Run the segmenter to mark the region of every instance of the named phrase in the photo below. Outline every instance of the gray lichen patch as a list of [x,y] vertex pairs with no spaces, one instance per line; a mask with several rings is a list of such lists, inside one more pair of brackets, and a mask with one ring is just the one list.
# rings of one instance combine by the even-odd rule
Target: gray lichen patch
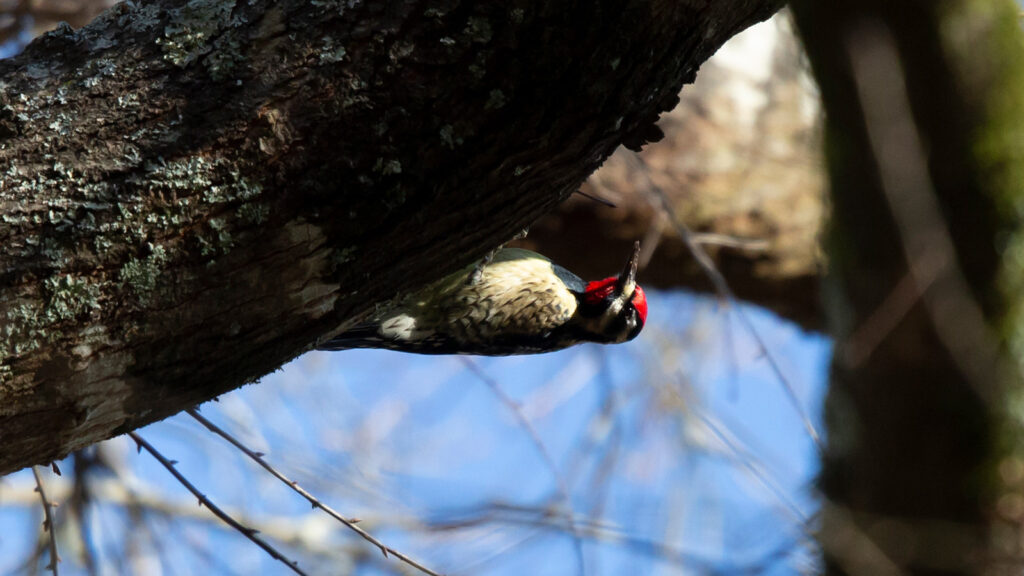
[[83,314],[100,307],[101,286],[87,278],[76,277],[71,275],[52,276],[44,281],[44,291],[47,295],[46,304],[44,311],[46,321],[51,322],[74,319]]
[[318,59],[321,64],[326,64],[339,62],[343,60],[347,53],[346,48],[340,45],[336,45],[333,38],[329,36],[324,36],[321,40],[321,45],[318,54]]
[[[264,192],[261,183],[243,174],[244,168],[223,159],[197,155],[174,160],[149,162],[125,181],[102,181],[58,161],[41,167],[9,165],[0,178],[0,221],[15,240],[10,240],[9,249],[46,266],[45,275],[61,279],[59,284],[46,285],[55,296],[44,312],[62,318],[82,312],[96,286],[68,274],[71,269],[93,268],[101,271],[94,282],[122,283],[142,304],[149,302],[154,276],[162,263],[185,255],[162,239],[201,236],[197,252],[204,257],[225,254],[234,246],[229,219],[238,218],[248,224],[260,224],[270,212],[268,207],[257,202]],[[164,244],[144,258],[133,257],[131,246]],[[211,215],[228,204],[227,220],[208,221]],[[26,232],[45,225],[47,234]],[[49,191],[62,190],[64,195],[53,198]],[[21,318],[33,317],[25,312]]]
[[150,254],[143,259],[135,258],[128,261],[121,269],[119,275],[120,280],[126,289],[133,293],[141,304],[146,305],[152,301],[157,291],[159,278],[163,267],[168,259],[166,250],[161,245],[150,245]]
[[255,182],[243,176],[236,170],[231,170],[228,174],[228,180],[224,183],[211,186],[203,195],[204,200],[210,203],[224,203],[240,201],[248,201],[256,198],[262,194],[262,186],[257,182]]
[[[164,31],[163,36],[157,40],[163,51],[164,59],[178,67],[185,67],[204,54],[215,49],[215,44],[226,41],[222,39],[213,42],[230,23],[231,12],[235,5],[235,0],[192,0],[182,8],[172,11],[170,20]],[[209,62],[211,74],[215,75],[226,72],[234,58],[231,54],[220,54],[220,52],[231,52],[233,47],[236,57],[238,47],[227,41],[225,45],[216,46],[218,54],[215,62]]]
[[118,26],[127,27],[136,32],[144,32],[154,27],[159,23],[162,10],[160,5],[156,3],[148,3],[144,4],[137,2],[123,2],[118,4],[100,18],[117,16]]
[[490,92],[485,107],[486,110],[497,109],[504,107],[507,101],[505,94],[500,90],[496,89],[491,91]]
[[473,42],[485,44],[491,41],[493,34],[491,26],[487,19],[479,16],[471,16],[468,20],[464,33],[468,35]]
[[334,249],[331,254],[331,262],[335,269],[336,270],[355,260],[358,248],[354,246],[349,246],[347,247]]
[[414,43],[401,40],[397,40],[389,50],[388,55],[391,62],[396,63],[407,58],[413,54],[415,50],[415,45]]
[[48,278],[43,282],[41,297],[25,297],[11,302],[0,302],[0,384],[6,384],[12,375],[11,364],[13,359],[38,349],[45,344],[57,341],[64,335],[62,322],[75,320],[100,307],[102,287],[91,279],[69,275],[60,275]]
[[253,225],[259,225],[266,221],[270,211],[269,207],[265,204],[258,202],[252,202],[241,205],[236,211],[236,215],[243,223]]
[[213,44],[213,51],[205,58],[204,62],[211,78],[215,81],[221,81],[231,77],[246,58],[242,53],[242,45],[238,35],[233,33],[228,33],[217,39]]
[[38,301],[23,299],[6,305],[3,314],[3,321],[0,327],[0,362],[6,364],[8,359],[30,352],[39,348],[43,341],[46,325],[43,319],[42,306]]
[[455,131],[453,126],[449,124],[445,124],[441,128],[439,132],[441,140],[448,148],[454,150],[457,146],[461,146],[463,143],[463,139],[455,135]]
[[373,170],[386,176],[389,175],[396,175],[402,173],[402,166],[400,161],[396,159],[386,159],[382,157],[377,159]]
[[200,254],[204,257],[209,258],[228,253],[234,245],[234,240],[232,236],[231,231],[223,219],[218,218],[214,218],[207,221],[208,234],[200,234],[197,238],[200,248]]
[[262,193],[262,186],[241,175],[238,169],[226,160],[196,155],[169,162],[161,159],[157,162],[147,163],[145,174],[131,178],[128,183],[138,187],[143,193],[168,195],[174,198],[191,194],[198,190],[203,190],[202,199],[209,204],[216,204],[254,199]]
[[[111,302],[117,302],[118,308],[146,307],[163,303],[176,293],[163,289],[171,269],[197,256],[218,257],[232,250],[236,242],[234,219],[257,225],[269,215],[261,183],[252,178],[241,165],[219,158],[197,154],[169,161],[139,162],[132,176],[122,179],[103,179],[101,173],[54,158],[42,164],[9,163],[0,173],[0,217],[12,255],[22,253],[35,264],[32,277],[39,279],[35,287],[6,294],[0,305],[0,388],[16,385],[19,359],[54,343],[71,342],[86,345],[91,342],[81,330],[109,320]],[[198,235],[200,242],[193,253],[187,249]]]
[[359,4],[359,0],[311,0],[309,4],[325,12],[335,12],[338,14],[344,14],[346,10],[354,8]]

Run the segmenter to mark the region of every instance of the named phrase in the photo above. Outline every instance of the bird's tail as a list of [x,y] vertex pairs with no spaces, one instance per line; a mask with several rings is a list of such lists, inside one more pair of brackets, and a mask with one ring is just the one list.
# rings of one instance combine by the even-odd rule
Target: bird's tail
[[386,342],[380,335],[376,325],[370,324],[366,324],[356,326],[318,346],[315,350],[326,351],[337,351],[360,348],[380,348],[385,346]]

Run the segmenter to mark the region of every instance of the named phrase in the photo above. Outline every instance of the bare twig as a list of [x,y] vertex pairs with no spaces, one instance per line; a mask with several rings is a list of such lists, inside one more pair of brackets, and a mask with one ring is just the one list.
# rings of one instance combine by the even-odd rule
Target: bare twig
[[273,558],[285,564],[294,572],[303,576],[307,576],[305,572],[299,568],[297,562],[289,559],[271,545],[258,536],[256,530],[244,526],[224,512],[202,493],[176,469],[174,463],[165,457],[150,444],[135,432],[129,432],[128,436],[134,440],[140,450],[144,449],[156,459],[190,492],[197,498],[201,505],[205,506],[216,516],[263,549]]
[[52,513],[53,503],[47,499],[40,473],[37,466],[33,466],[32,469],[36,485],[36,490],[39,494],[43,509],[44,515],[44,521],[43,526],[45,531],[49,533],[50,562],[47,567],[54,576],[58,576],[58,565],[59,559],[57,548],[55,530],[55,526]]
[[907,316],[921,297],[945,270],[949,264],[936,250],[926,255],[927,261],[913,266],[919,273],[907,272],[885,299],[846,339],[838,348],[835,358],[842,360],[850,368],[858,367],[867,360],[878,347]]
[[[151,519],[187,521],[195,525],[234,533],[233,529],[203,508],[196,506],[191,494],[172,497],[159,487],[147,485],[136,478],[126,478],[116,474],[112,476],[93,479],[91,488],[95,502],[102,506],[120,507],[127,515],[130,522],[125,523],[125,535],[120,537],[126,543],[130,537],[142,536],[139,526]],[[305,555],[336,559],[343,552],[353,559],[356,555],[379,557],[377,551],[360,540],[353,546],[343,548],[323,531],[324,516],[318,509],[298,516],[286,512],[275,514],[266,512],[255,514],[243,509],[222,505],[222,510],[244,525],[260,526],[260,536],[292,549],[301,550]],[[14,482],[3,486],[3,502],[5,506],[38,507],[38,496],[32,481],[30,486]],[[395,526],[407,531],[417,529],[422,526],[406,516],[382,516],[361,520],[365,523]],[[162,559],[173,558],[157,537],[169,535],[169,526],[151,527],[155,534],[144,539],[152,545],[156,556]],[[71,497],[73,489],[67,482],[47,485],[47,496],[54,500],[63,501]],[[97,574],[126,573],[131,570],[100,566]],[[10,573],[29,573],[31,563]],[[116,562],[126,562],[125,557],[116,557]],[[218,567],[214,572],[226,572]],[[413,570],[405,570],[408,575]]]
[[703,245],[712,245],[751,251],[766,251],[771,247],[771,243],[767,240],[762,238],[746,238],[716,233],[692,233],[691,238],[696,244]]
[[698,412],[699,417],[707,429],[735,455],[735,460],[746,469],[751,476],[776,498],[786,512],[790,514],[800,527],[804,535],[810,534],[812,531],[805,515],[778,484],[767,475],[756,458],[743,447],[706,412]]
[[578,189],[574,192],[595,202],[610,208],[616,208],[616,205],[610,201],[582,191]]
[[578,573],[582,576],[586,574],[582,543],[576,523],[574,509],[567,486],[554,460],[548,451],[543,440],[512,398],[505,394],[496,381],[487,374],[472,360],[466,357],[459,357],[465,366],[485,384],[486,384],[507,409],[511,411],[529,436],[554,477],[560,497],[566,506],[566,524],[573,539],[577,560]]
[[869,574],[877,576],[903,576],[907,573],[884,552],[872,538],[868,536],[853,518],[849,510],[826,501],[823,505],[825,514],[829,517],[831,529],[819,532],[819,541],[821,545],[832,557],[842,570],[849,574]]
[[[694,408],[694,413],[708,431],[731,453],[730,460],[739,464],[750,474],[752,478],[771,494],[779,504],[778,510],[783,513],[800,528],[802,534],[806,536],[813,532],[809,519],[770,475],[761,458],[755,455],[732,431],[721,424],[706,411]],[[689,404],[676,386],[662,384],[661,388],[678,402],[684,405]]]
[[[614,524],[584,520],[579,525],[581,537],[589,541],[613,545],[634,551],[642,555],[676,565],[692,567],[697,574],[754,574],[762,572],[759,568],[770,566],[770,562],[794,553],[800,541],[784,538],[775,551],[752,562],[743,562],[737,558],[732,558],[725,563],[708,559],[693,552],[666,542],[628,533]],[[433,521],[430,526],[437,531],[458,531],[484,524],[496,522],[511,525],[538,527],[557,526],[556,520],[547,509],[540,509],[498,502],[492,503],[461,518],[445,521]]]
[[217,426],[200,414],[197,409],[193,408],[185,411],[191,416],[208,429],[223,438],[250,458],[291,489],[306,499],[314,508],[318,508],[343,524],[379,549],[385,557],[391,556],[426,574],[433,576],[442,576],[437,572],[426,567],[402,553],[384,544],[357,525],[355,521],[346,518],[310,493],[265,461],[260,453],[251,450],[229,433]]
[[495,561],[511,553],[516,549],[536,540],[543,534],[550,531],[549,526],[531,526],[529,530],[525,532],[525,536],[520,537],[515,540],[501,543],[496,545],[491,545],[486,556],[478,558],[458,567],[455,573],[462,574],[478,574],[484,572],[486,567]]
[[731,305],[742,325],[754,339],[760,352],[767,361],[772,371],[776,376],[789,400],[798,414],[806,431],[820,452],[824,452],[824,446],[817,430],[810,418],[802,406],[790,380],[743,308],[738,305],[738,299],[710,257],[683,221],[676,214],[666,194],[650,177],[645,161],[637,155],[631,155],[631,160],[639,165],[637,172],[646,179],[648,190],[657,197],[662,209],[668,216],[678,235],[695,259],[707,278],[711,281],[719,297]]

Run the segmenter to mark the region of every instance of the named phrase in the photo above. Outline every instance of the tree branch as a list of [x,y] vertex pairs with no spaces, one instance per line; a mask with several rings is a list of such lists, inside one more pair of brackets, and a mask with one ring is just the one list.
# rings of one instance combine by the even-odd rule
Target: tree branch
[[118,4],[80,32],[63,27],[38,39],[17,57],[0,65],[0,326],[0,473],[43,462],[180,411],[270,372],[386,299],[466,264],[509,237],[569,195],[620,142],[642,143],[658,113],[673,106],[680,86],[727,37],[778,9],[778,0],[734,0],[704,3],[651,0],[633,3],[525,1],[514,5],[450,2],[159,0]]

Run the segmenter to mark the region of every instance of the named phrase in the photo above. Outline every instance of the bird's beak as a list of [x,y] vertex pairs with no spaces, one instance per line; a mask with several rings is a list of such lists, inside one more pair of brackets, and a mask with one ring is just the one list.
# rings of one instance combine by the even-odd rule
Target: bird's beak
[[632,254],[621,274],[620,273],[616,287],[616,295],[628,301],[632,297],[636,287],[636,280],[635,280],[640,252],[640,244],[637,240],[634,245]]

